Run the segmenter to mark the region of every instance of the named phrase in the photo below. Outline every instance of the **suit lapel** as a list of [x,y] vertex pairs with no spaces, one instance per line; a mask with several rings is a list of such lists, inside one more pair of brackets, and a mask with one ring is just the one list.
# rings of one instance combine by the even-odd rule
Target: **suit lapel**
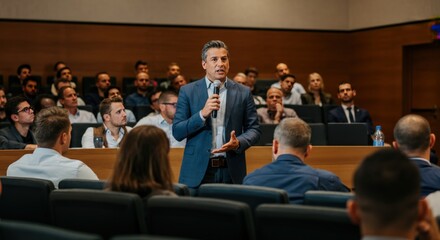
[[227,82],[228,87],[227,88],[227,99],[225,113],[224,124],[225,128],[227,128],[230,118],[230,117],[232,113],[232,109],[234,109],[234,103],[236,102],[235,98],[237,97],[237,89],[235,84],[232,80],[228,79]]
[[342,118],[343,122],[347,122],[348,124],[348,120],[347,118],[343,107],[341,106],[339,106],[338,111],[339,109],[339,113]]
[[205,81],[205,78],[203,78],[196,82],[196,88],[194,89],[195,91],[193,94],[202,96],[200,97],[195,98],[200,100],[195,102],[199,103],[198,104],[195,109],[199,109],[199,110],[203,109],[204,106],[208,98],[208,92]]

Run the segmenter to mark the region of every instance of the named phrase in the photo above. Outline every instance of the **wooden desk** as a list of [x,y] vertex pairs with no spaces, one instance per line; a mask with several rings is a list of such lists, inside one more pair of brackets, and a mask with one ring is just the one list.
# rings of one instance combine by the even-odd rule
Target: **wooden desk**
[[[343,183],[352,188],[352,177],[356,168],[365,156],[377,150],[377,147],[365,146],[314,146],[309,157],[306,159],[306,163],[315,168],[324,169],[332,172],[339,176]],[[117,149],[91,149],[71,148],[65,155],[66,157],[80,160],[87,164],[97,174],[100,179],[108,179],[112,172],[116,158]],[[247,172],[249,173],[271,162],[272,156],[271,151],[271,147],[261,146],[254,146],[246,151]],[[30,150],[0,150],[0,175],[6,175],[6,169],[11,163],[18,159],[24,154],[33,152]],[[183,148],[176,148],[171,150],[170,155],[171,166],[175,181],[177,181],[180,170],[181,162],[183,154]]]

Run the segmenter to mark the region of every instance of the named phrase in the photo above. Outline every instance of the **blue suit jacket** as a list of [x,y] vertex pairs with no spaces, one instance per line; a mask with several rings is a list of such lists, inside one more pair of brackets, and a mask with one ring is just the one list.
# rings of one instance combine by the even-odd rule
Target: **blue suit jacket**
[[[202,120],[199,113],[204,106],[208,98],[208,94],[206,85],[205,78],[199,80],[186,85],[181,88],[179,94],[176,113],[173,122],[173,135],[176,140],[180,141],[186,138],[187,140],[181,167],[179,182],[187,185],[190,187],[199,187],[207,169],[212,145],[212,132],[210,119]],[[226,153],[229,172],[234,183],[241,183],[246,173],[245,150],[258,141],[261,133],[259,127],[258,119],[254,102],[250,89],[234,82],[228,78],[226,85],[227,93],[226,109],[224,121],[225,131],[225,143],[230,140],[230,132],[234,129],[241,146],[235,151],[229,151]]]
[[410,158],[417,166],[419,168],[421,180],[421,196],[424,197],[433,192],[438,191],[440,190],[440,167],[431,164],[427,161],[420,159],[414,158]]
[[[355,122],[363,122],[367,123],[368,127],[368,134],[370,135],[374,133],[374,129],[373,124],[371,117],[369,113],[366,109],[362,109],[355,106]],[[338,106],[328,112],[328,122],[335,122],[348,123],[348,120],[346,116],[342,107],[343,106]]]

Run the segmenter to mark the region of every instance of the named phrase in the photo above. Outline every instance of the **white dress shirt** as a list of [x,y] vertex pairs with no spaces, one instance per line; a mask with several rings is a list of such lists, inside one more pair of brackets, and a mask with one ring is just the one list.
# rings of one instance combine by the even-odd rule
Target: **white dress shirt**
[[[108,148],[115,148],[119,147],[120,142],[125,134],[124,130],[121,126],[117,140],[112,136],[111,132],[104,124],[105,129],[106,139],[107,140]],[[82,137],[81,143],[83,148],[95,148],[94,143],[94,129],[93,127],[89,127],[85,132]],[[128,126],[126,126],[127,132],[129,132],[132,128]]]
[[152,116],[147,116],[141,119],[135,126],[135,128],[142,125],[152,125],[157,127],[161,129],[165,132],[167,136],[170,141],[170,145],[172,148],[185,147],[186,143],[186,139],[185,139],[181,141],[180,142],[176,140],[172,134],[172,124],[170,124],[163,118],[161,114],[156,115]]

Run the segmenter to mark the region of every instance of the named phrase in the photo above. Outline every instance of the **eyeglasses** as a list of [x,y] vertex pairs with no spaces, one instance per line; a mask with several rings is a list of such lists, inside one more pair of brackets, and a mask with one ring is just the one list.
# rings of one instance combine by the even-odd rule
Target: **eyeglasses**
[[29,114],[31,113],[31,110],[34,111],[34,108],[30,106],[29,107],[25,107],[22,109],[17,111],[16,114],[20,113],[21,112],[25,112]]
[[164,102],[166,103],[161,103],[165,105],[170,105],[174,107],[176,107],[177,103],[178,102],[170,103]]

